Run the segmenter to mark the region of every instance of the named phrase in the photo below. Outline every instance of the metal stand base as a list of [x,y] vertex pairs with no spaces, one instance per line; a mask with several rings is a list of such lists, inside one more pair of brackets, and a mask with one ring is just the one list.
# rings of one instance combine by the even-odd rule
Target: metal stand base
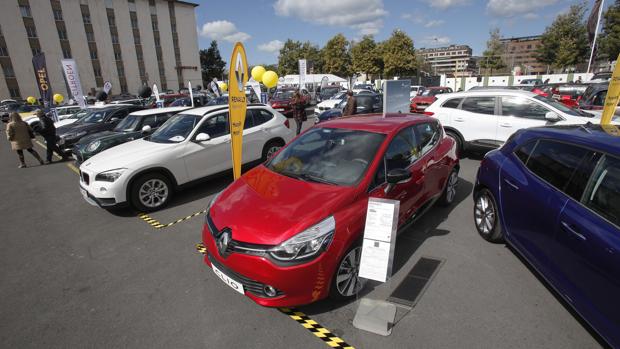
[[353,322],[353,327],[384,336],[389,336],[391,333],[396,314],[396,306],[391,303],[383,301],[362,298],[361,300]]

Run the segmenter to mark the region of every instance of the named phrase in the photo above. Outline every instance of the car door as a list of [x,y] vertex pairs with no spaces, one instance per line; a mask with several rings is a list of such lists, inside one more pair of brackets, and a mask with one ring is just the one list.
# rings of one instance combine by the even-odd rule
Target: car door
[[554,235],[560,212],[570,197],[579,197],[583,180],[588,178],[587,173],[584,177],[582,164],[591,163],[594,152],[570,144],[543,139],[531,141],[516,149],[502,164],[499,181],[501,214],[504,225],[506,238],[540,271],[549,278],[557,274],[558,266],[554,260],[552,253],[555,243]]
[[460,110],[455,109],[451,118],[451,125],[461,133],[466,142],[476,142],[484,145],[497,146],[497,130],[498,112],[496,104],[496,97],[492,96],[473,96],[471,97],[466,97],[461,104]]
[[597,329],[605,328],[601,333],[616,334],[615,343],[620,343],[620,334],[617,329],[620,324],[620,303],[617,298],[620,293],[620,158],[603,155],[592,172],[589,181],[585,180],[583,194],[579,200],[570,200],[561,212],[556,234],[557,244],[556,254],[557,263],[566,282],[564,292],[586,319],[593,320]]
[[[228,112],[219,113],[203,118],[202,122],[197,126],[192,135],[190,140],[186,143],[183,155],[189,180],[195,180],[200,178],[227,170],[232,168],[232,164],[230,144],[231,140],[228,121]],[[200,142],[196,141],[197,135],[203,133],[208,134],[210,138],[208,140]]]
[[267,142],[272,139],[280,136],[279,127],[286,127],[274,121],[274,115],[267,110],[258,108],[260,109],[253,109],[254,128],[259,129],[255,134],[256,141],[252,146],[248,145],[249,150],[248,153],[252,154],[251,161],[262,158],[262,151]]
[[256,121],[260,121],[260,111],[257,109],[246,109],[246,116],[244,124],[242,152],[242,160],[244,164],[258,159],[261,157],[262,148],[265,142],[265,132],[262,126]]
[[497,131],[497,140],[502,144],[516,131],[523,128],[542,126],[552,124],[545,119],[546,113],[553,111],[539,103],[524,96],[500,96],[501,116],[499,116]]
[[422,162],[422,172],[424,176],[424,185],[426,194],[422,200],[426,201],[442,193],[444,183],[447,178],[449,171],[445,157],[445,152],[440,152],[437,147],[442,137],[442,132],[438,123],[434,121],[432,122],[422,123],[414,126],[415,137],[418,141],[418,152],[421,159],[417,160]]

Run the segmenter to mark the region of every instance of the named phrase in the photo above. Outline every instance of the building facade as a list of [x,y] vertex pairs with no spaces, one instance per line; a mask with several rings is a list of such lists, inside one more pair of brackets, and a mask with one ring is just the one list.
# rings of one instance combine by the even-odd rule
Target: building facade
[[500,39],[505,49],[502,57],[503,63],[515,73],[519,68],[524,75],[531,74],[542,74],[547,73],[547,67],[545,64],[538,62],[536,55],[538,47],[541,46],[541,36],[530,36],[526,37],[519,37]]
[[432,73],[435,75],[439,75],[443,74],[461,76],[466,75],[470,75],[470,60],[472,56],[472,49],[466,45],[452,45],[447,47],[431,48],[422,48],[417,51],[418,56],[421,56],[431,67]]
[[112,87],[110,94],[137,93],[143,85],[157,84],[160,90],[178,90],[191,81],[193,86],[202,85],[195,15],[196,4],[184,1],[168,0],[3,0],[0,17],[0,99],[13,98],[39,97],[32,61],[33,54],[44,52],[52,91],[70,97],[61,66],[61,59],[71,58],[76,61],[84,95],[92,94],[103,87],[105,81],[111,81]]

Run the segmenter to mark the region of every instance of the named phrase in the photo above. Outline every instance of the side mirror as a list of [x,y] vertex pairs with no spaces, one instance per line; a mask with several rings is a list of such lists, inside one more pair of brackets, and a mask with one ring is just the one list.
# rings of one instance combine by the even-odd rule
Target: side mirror
[[400,168],[396,168],[398,169],[393,169],[388,172],[386,180],[388,184],[396,184],[410,179],[412,175],[410,171]]
[[196,136],[195,141],[198,142],[202,142],[207,141],[211,138],[210,137],[208,134],[204,133],[200,133]]
[[562,120],[562,119],[557,113],[550,111],[545,114],[545,119],[548,121],[552,122],[556,122]]
[[147,125],[143,126],[142,130],[141,130],[143,134],[147,134],[151,132],[152,130],[151,126]]
[[120,119],[116,117],[114,117],[110,119],[109,122],[110,123],[115,123],[119,121]]

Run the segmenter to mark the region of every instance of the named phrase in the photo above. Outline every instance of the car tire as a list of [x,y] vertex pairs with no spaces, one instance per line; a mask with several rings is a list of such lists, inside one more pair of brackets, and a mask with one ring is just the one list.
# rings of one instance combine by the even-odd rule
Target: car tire
[[337,300],[346,300],[355,297],[363,289],[364,283],[358,276],[362,250],[362,246],[359,242],[352,245],[347,251],[339,262],[332,278],[330,289],[330,298]]
[[279,140],[269,140],[271,141],[267,142],[263,148],[262,153],[262,158],[263,162],[269,159],[283,146],[284,146],[283,142]]
[[131,203],[133,207],[142,212],[150,212],[158,210],[166,206],[169,202],[173,194],[173,189],[170,180],[165,175],[158,173],[147,173],[138,178],[132,183],[130,195]]
[[483,188],[475,194],[474,205],[474,223],[480,236],[489,242],[498,243],[503,241],[503,234],[501,225],[499,221],[499,216],[498,207],[494,196],[490,190]]
[[448,177],[441,196],[439,199],[438,204],[445,207],[451,205],[454,201],[456,197],[456,193],[458,184],[458,170],[455,168],[453,168]]
[[462,153],[463,153],[463,141],[459,135],[453,131],[446,131],[446,135],[454,140],[456,147],[456,153],[459,158],[460,158]]

